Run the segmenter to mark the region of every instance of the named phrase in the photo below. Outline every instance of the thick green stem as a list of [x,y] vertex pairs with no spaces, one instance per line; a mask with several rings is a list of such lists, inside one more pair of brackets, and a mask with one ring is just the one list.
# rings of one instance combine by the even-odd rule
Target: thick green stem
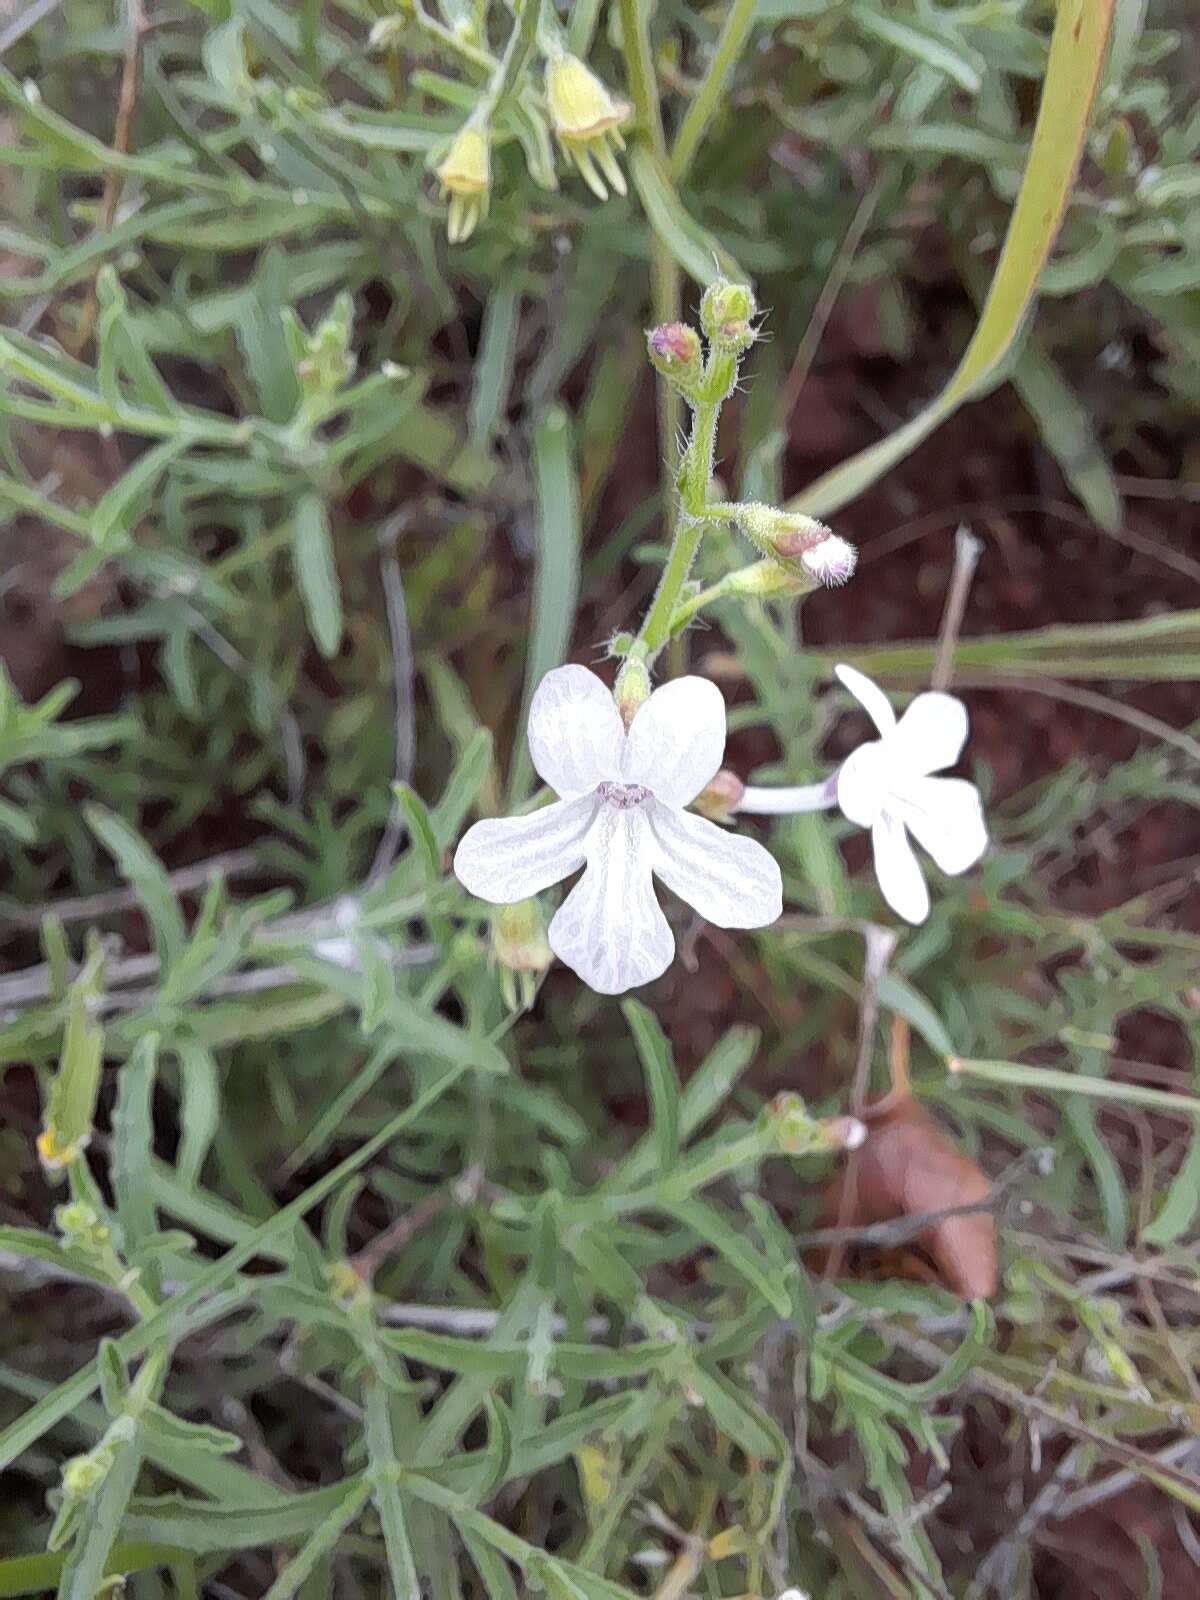
[[647,20],[646,0],[619,0],[623,48],[629,87],[634,106],[637,127],[660,155],[666,155],[665,139],[655,78]]
[[719,107],[727,84],[745,45],[753,24],[757,0],[733,0],[706,74],[681,124],[671,156],[671,175],[677,181],[684,177]]

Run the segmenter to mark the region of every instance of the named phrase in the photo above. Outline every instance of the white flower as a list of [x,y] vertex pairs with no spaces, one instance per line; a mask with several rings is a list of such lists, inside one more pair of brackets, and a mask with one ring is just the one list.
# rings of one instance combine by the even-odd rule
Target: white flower
[[558,802],[523,817],[479,821],[464,835],[453,868],[468,892],[492,903],[509,904],[536,894],[585,866],[586,870],[552,919],[547,935],[553,952],[597,992],[616,994],[658,978],[675,954],[673,937],[654,893],[653,874],[709,922],[730,929],[772,924],[782,912],[782,885],[778,864],[763,847],[684,810],[720,769],[725,740],[725,706],[716,685],[695,677],[680,678],[656,690],[634,715],[627,733],[610,692],[599,677],[580,665],[569,665],[547,673],[532,700],[528,728],[529,749],[539,775],[562,797]]
[[988,841],[978,789],[966,780],[930,776],[956,762],[968,734],[967,708],[955,697],[936,691],[916,695],[898,721],[884,692],[863,674],[846,665],[838,665],[835,674],[863,706],[879,730],[880,738],[860,746],[847,759],[837,775],[837,802],[844,815],[855,824],[871,829],[875,870],[883,897],[899,915],[914,924],[924,921],[931,909],[927,885],[907,834],[911,833],[946,874],[964,873],[981,858]]

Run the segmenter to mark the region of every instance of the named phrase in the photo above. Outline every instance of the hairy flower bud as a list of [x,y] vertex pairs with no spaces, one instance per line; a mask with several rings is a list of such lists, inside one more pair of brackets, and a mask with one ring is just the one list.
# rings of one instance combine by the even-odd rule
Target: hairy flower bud
[[828,586],[843,584],[853,573],[858,559],[855,548],[819,521],[803,514],[792,513],[757,503],[747,503],[737,507],[737,525],[763,552],[781,563],[795,576],[805,575],[817,584]]
[[640,657],[627,656],[618,675],[614,693],[618,709],[627,729],[640,708],[650,696],[650,679],[645,663]]
[[724,350],[745,351],[754,343],[756,336],[752,323],[757,307],[753,291],[746,285],[736,284],[724,279],[718,279],[709,286],[702,298],[700,312],[701,325],[706,336],[715,347]]
[[827,537],[804,552],[800,557],[800,561],[806,572],[824,587],[834,587],[844,585],[854,573],[858,558],[856,548],[840,536],[830,533]]
[[650,362],[661,375],[682,387],[688,387],[701,376],[703,356],[700,338],[694,329],[683,323],[661,324],[647,332],[647,348]]

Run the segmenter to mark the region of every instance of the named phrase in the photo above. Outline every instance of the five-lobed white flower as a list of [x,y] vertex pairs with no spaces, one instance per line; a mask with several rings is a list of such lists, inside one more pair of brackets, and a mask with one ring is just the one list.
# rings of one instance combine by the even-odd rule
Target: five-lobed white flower
[[946,874],[964,873],[982,857],[988,842],[979,791],[967,780],[931,776],[955,763],[967,738],[968,718],[964,703],[947,693],[932,691],[916,695],[898,720],[885,694],[872,680],[848,665],[837,665],[835,675],[867,711],[881,737],[859,747],[846,759],[837,775],[837,804],[850,822],[871,829],[875,870],[883,897],[900,916],[914,924],[924,921],[930,910],[929,892],[908,836],[910,832]]
[[491,903],[508,904],[530,897],[586,867],[550,923],[548,938],[554,953],[596,991],[612,995],[649,982],[662,974],[674,956],[674,940],[652,885],[655,876],[711,923],[724,928],[755,928],[773,923],[783,910],[780,868],[766,848],[683,809],[705,788],[721,766],[725,742],[725,704],[715,684],[696,677],[679,678],[657,689],[638,710],[626,730],[611,693],[597,674],[571,664],[548,672],[532,697],[527,736],[534,767],[561,799],[526,816],[480,821],[467,831],[455,854],[454,871],[469,892]]

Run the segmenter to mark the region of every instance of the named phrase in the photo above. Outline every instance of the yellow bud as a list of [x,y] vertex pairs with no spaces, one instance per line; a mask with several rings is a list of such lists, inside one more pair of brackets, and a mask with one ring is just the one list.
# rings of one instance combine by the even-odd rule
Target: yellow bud
[[546,939],[544,918],[537,899],[527,899],[498,909],[493,916],[491,927],[491,954],[499,970],[502,995],[509,1010],[519,1013],[528,1010],[536,998],[541,976],[553,963],[553,954]]
[[546,70],[546,92],[555,133],[562,140],[587,142],[619,127],[628,120],[632,110],[628,104],[614,99],[602,81],[576,55],[564,54],[549,61]]
[[47,1173],[61,1172],[79,1158],[86,1141],[64,1141],[58,1129],[52,1123],[36,1138],[36,1148],[43,1167]]
[[599,78],[576,56],[561,53],[547,62],[545,85],[553,126],[562,148],[597,198],[603,202],[608,196],[608,186],[620,196],[626,193],[626,182],[615,153],[625,147],[620,127],[631,117],[631,106],[614,98]]
[[491,186],[490,141],[485,131],[469,123],[457,133],[448,153],[436,169],[436,174],[445,192],[452,195],[484,195]]
[[618,1479],[620,1470],[620,1457],[593,1445],[585,1444],[576,1449],[575,1456],[581,1486],[585,1501],[589,1508],[599,1509],[610,1501]]
[[469,121],[458,132],[447,154],[435,170],[445,196],[449,196],[448,237],[452,244],[463,242],[470,237],[487,210],[491,184],[490,137],[486,124]]
[[545,937],[543,917],[536,899],[527,899],[501,908],[496,912],[492,927],[492,950],[496,961],[512,970],[540,972],[547,970],[552,963],[553,956]]

